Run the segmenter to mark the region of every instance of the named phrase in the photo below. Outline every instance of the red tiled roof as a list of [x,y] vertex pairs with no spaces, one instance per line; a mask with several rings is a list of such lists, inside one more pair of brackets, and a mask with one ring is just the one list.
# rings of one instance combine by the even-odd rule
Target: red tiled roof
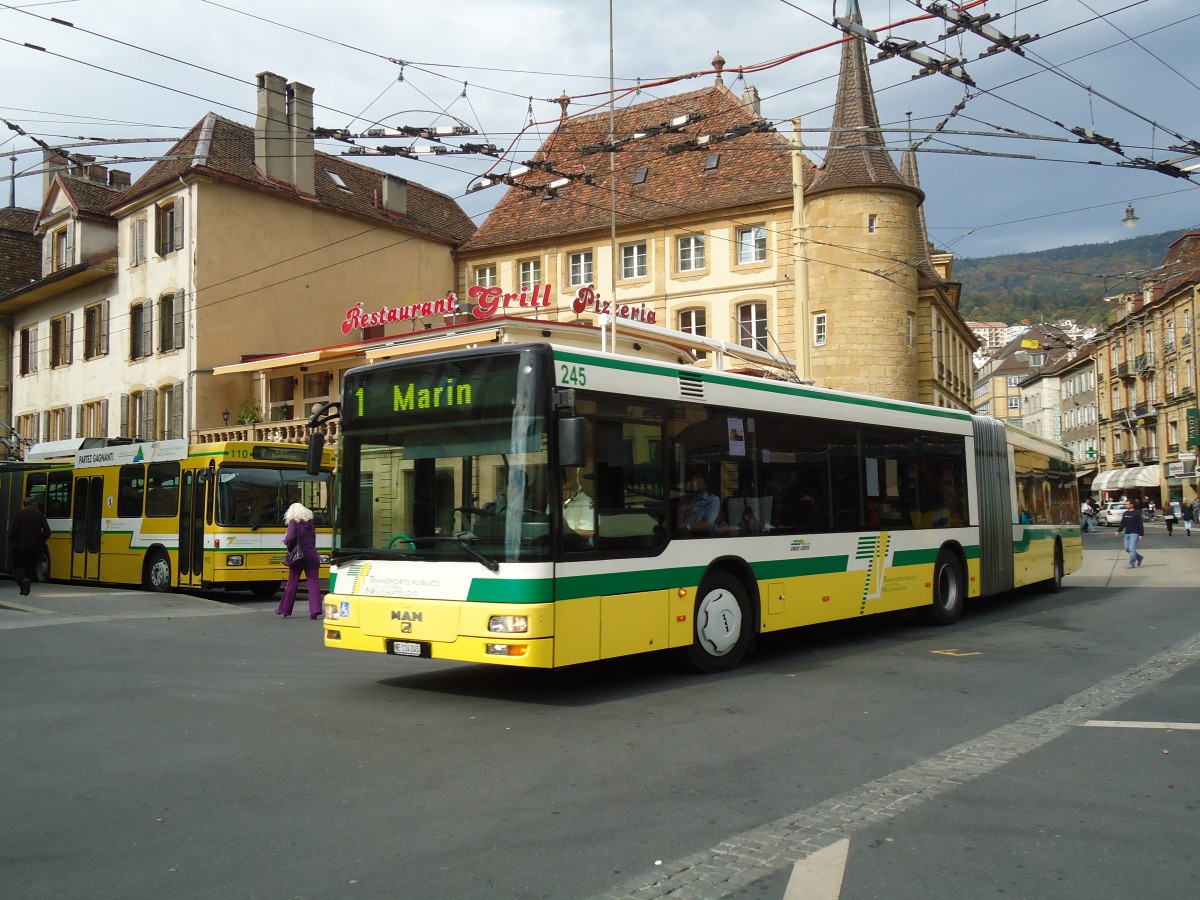
[[128,188],[118,188],[83,177],[60,173],[55,176],[62,184],[65,190],[74,201],[80,213],[108,216],[113,205],[126,195]]
[[[383,172],[340,157],[316,151],[314,158],[316,202],[331,209],[451,244],[461,243],[475,231],[474,223],[450,197],[414,182],[407,182],[407,215],[399,216],[387,212],[376,202],[382,188]],[[268,181],[255,165],[254,129],[210,113],[187,133],[166,155],[146,172],[119,201],[118,205],[151,192],[190,171],[200,172],[308,203],[313,201],[302,197],[293,186]],[[330,176],[330,171],[339,176],[349,190],[342,190]]]
[[1165,280],[1153,286],[1152,296],[1155,300],[1170,294],[1182,287],[1200,281],[1200,232],[1191,231],[1185,233],[1170,245],[1164,257]]
[[23,287],[41,277],[41,241],[33,232],[38,211],[16,207],[0,208],[0,297]]
[[[723,85],[642,103],[615,111],[615,134],[618,140],[692,112],[701,117],[680,129],[629,141],[614,155],[618,226],[665,221],[765,202],[791,199],[791,162],[788,142],[773,130],[747,133],[727,141],[710,143],[696,150],[671,151],[672,147],[706,134],[720,134],[758,122],[759,115]],[[576,180],[557,190],[555,199],[544,200],[545,191],[509,187],[477,233],[463,247],[471,251],[609,228],[611,217],[610,153],[588,153],[584,149],[607,141],[610,131],[608,111],[563,121],[534,157],[534,161],[551,165],[553,173],[536,168],[518,179],[521,185],[540,189],[566,174],[587,173],[591,181]],[[709,154],[718,154],[717,167],[705,169]],[[814,167],[805,159],[805,181],[811,181]],[[635,184],[634,174],[645,167],[645,179]]]

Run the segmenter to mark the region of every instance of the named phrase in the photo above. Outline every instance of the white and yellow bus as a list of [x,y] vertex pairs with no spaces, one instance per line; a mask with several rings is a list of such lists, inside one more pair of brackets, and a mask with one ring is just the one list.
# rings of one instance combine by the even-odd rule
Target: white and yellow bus
[[[330,489],[332,454],[326,454],[315,476],[306,472],[307,450],[304,446],[273,443],[225,442],[190,445],[182,440],[147,442],[99,439],[79,439],[33,446],[21,463],[9,463],[0,470],[0,505],[4,530],[23,497],[32,497],[47,518],[53,532],[37,577],[72,582],[139,585],[154,592],[188,588],[247,590],[264,599],[275,593],[284,577],[283,513],[292,502],[302,502],[314,511],[322,560],[327,565],[331,536]],[[4,571],[10,571],[4,540]]]
[[[674,648],[704,672],[734,667],[760,634],[896,610],[919,609],[935,624],[957,620],[966,600],[1041,581],[1052,590],[1082,561],[1074,475],[1064,449],[986,418],[947,409],[843,393],[779,381],[541,344],[472,350],[372,365],[347,372],[340,404],[339,508],[324,625],[326,647],[417,657],[547,668]],[[339,413],[334,403],[313,424]]]

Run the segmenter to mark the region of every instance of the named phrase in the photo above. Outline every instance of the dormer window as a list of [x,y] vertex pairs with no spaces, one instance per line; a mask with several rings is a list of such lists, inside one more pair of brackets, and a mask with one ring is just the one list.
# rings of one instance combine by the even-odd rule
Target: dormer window
[[326,174],[338,189],[347,193],[351,193],[351,189],[347,185],[341,176],[336,172],[329,170],[325,170]]
[[165,256],[177,250],[183,249],[183,197],[178,197],[171,201],[156,207],[155,249],[159,256]]
[[50,247],[51,251],[50,271],[55,272],[63,270],[74,264],[73,228],[71,222],[51,233]]

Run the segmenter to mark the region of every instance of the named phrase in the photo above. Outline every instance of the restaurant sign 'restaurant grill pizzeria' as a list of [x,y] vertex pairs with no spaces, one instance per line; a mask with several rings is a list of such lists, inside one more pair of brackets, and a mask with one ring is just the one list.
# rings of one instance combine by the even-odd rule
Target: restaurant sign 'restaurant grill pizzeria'
[[[396,307],[384,307],[368,312],[361,301],[347,311],[340,329],[345,336],[355,330],[437,315],[456,315],[463,312],[457,294],[451,290],[445,297],[436,300]],[[541,309],[551,306],[552,284],[532,284],[529,289],[516,292],[505,292],[499,287],[471,286],[467,291],[467,297],[472,303],[469,312],[476,319],[487,320],[499,312],[514,308]],[[652,324],[656,323],[656,313],[643,303],[638,305],[618,304],[615,309],[610,301],[603,300],[593,284],[579,287],[571,301],[571,309],[577,315],[588,312]]]

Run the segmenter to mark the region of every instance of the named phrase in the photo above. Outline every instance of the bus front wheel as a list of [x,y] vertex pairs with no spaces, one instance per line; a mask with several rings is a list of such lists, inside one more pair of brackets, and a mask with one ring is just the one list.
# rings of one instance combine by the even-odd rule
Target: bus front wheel
[[698,593],[693,616],[693,641],[687,652],[688,661],[694,669],[704,673],[715,673],[732,669],[740,662],[749,644],[752,625],[748,600],[742,584],[729,573],[714,571],[705,578]]
[[940,625],[950,625],[957,621],[961,615],[965,596],[965,585],[961,566],[957,557],[947,549],[943,548],[938,553],[935,564],[933,583],[932,602],[925,610],[925,620],[931,624]]
[[164,550],[156,549],[149,554],[146,560],[143,578],[143,587],[147,590],[158,592],[165,592],[170,590],[172,586],[172,574],[170,560]]

